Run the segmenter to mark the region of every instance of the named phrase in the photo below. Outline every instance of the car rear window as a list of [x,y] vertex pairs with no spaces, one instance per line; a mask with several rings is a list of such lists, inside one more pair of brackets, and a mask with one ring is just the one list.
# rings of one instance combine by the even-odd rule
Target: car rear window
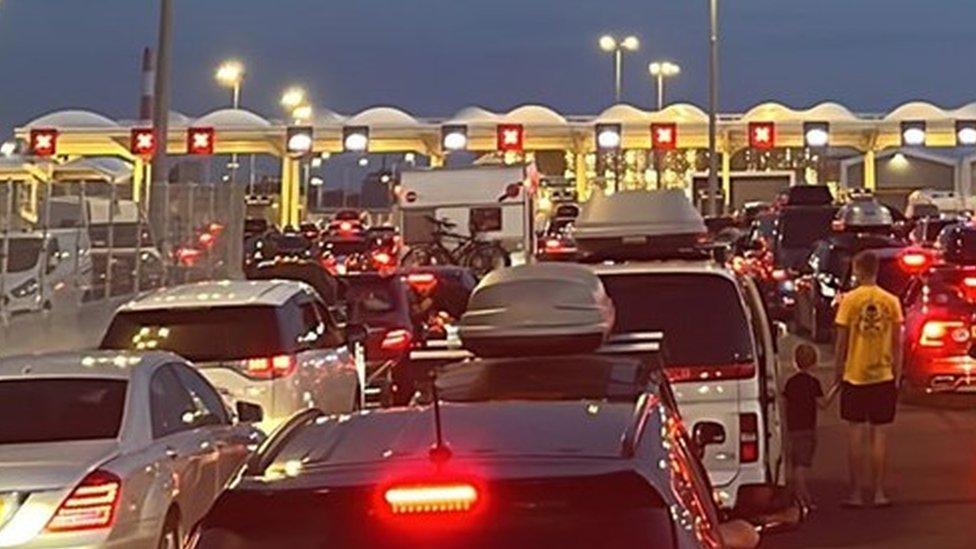
[[127,384],[126,380],[104,379],[17,379],[0,381],[0,417],[5,418],[0,424],[0,445],[8,444],[107,439],[118,437],[123,414]]
[[346,299],[353,307],[357,315],[362,315],[366,319],[396,310],[399,305],[395,287],[392,282],[393,279],[382,279],[371,277],[349,277],[348,282],[348,287],[346,291]]
[[754,353],[750,327],[737,287],[734,282],[723,276],[690,273],[602,274],[601,278],[608,294],[615,303],[616,316],[613,333],[662,332],[666,365],[684,367],[725,365],[752,361]]
[[292,351],[296,342],[287,342],[279,323],[276,308],[268,306],[236,306],[230,307],[158,310],[120,312],[112,321],[100,346],[104,349],[129,349],[136,350],[159,349],[172,351],[190,360],[201,362],[224,360],[237,360],[260,356],[269,356]]

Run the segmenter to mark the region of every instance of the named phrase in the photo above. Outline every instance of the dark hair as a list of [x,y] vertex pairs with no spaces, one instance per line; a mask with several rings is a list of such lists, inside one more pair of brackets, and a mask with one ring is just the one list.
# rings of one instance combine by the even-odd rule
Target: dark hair
[[806,343],[802,343],[794,349],[794,360],[799,369],[804,370],[816,365],[818,357],[817,350],[811,345]]
[[855,275],[859,275],[859,278],[864,278],[873,279],[877,277],[879,266],[879,261],[877,255],[870,251],[862,251],[855,256],[853,260],[853,267]]

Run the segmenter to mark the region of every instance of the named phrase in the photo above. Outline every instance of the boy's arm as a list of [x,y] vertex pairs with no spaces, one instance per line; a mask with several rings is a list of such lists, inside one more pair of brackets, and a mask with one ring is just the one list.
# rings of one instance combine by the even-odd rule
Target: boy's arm
[[830,404],[838,392],[839,388],[839,383],[834,381],[828,389],[826,394],[822,396],[817,399],[818,406],[822,409],[826,409]]

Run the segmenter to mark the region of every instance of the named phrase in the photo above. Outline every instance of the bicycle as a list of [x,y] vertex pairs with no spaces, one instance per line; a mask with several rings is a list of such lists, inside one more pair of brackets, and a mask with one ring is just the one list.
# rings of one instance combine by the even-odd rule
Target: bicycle
[[[457,265],[469,268],[476,277],[480,278],[495,269],[510,266],[511,260],[506,250],[495,241],[483,241],[478,239],[479,233],[473,230],[471,236],[451,232],[457,225],[445,219],[438,219],[431,216],[425,216],[427,220],[435,226],[432,232],[433,241],[413,246],[403,259],[402,264],[406,267],[446,265]],[[444,243],[445,238],[457,241],[457,246],[450,250]]]

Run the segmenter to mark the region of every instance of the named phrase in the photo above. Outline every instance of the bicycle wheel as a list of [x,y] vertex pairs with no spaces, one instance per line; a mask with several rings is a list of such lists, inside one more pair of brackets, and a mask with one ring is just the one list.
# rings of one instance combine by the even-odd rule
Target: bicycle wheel
[[476,245],[467,253],[463,259],[462,264],[470,269],[476,277],[481,278],[493,270],[511,265],[511,260],[507,252],[499,245],[495,243],[481,243]]
[[433,266],[440,265],[449,265],[454,263],[448,251],[437,245],[423,244],[414,247],[404,256],[401,263],[403,267]]

